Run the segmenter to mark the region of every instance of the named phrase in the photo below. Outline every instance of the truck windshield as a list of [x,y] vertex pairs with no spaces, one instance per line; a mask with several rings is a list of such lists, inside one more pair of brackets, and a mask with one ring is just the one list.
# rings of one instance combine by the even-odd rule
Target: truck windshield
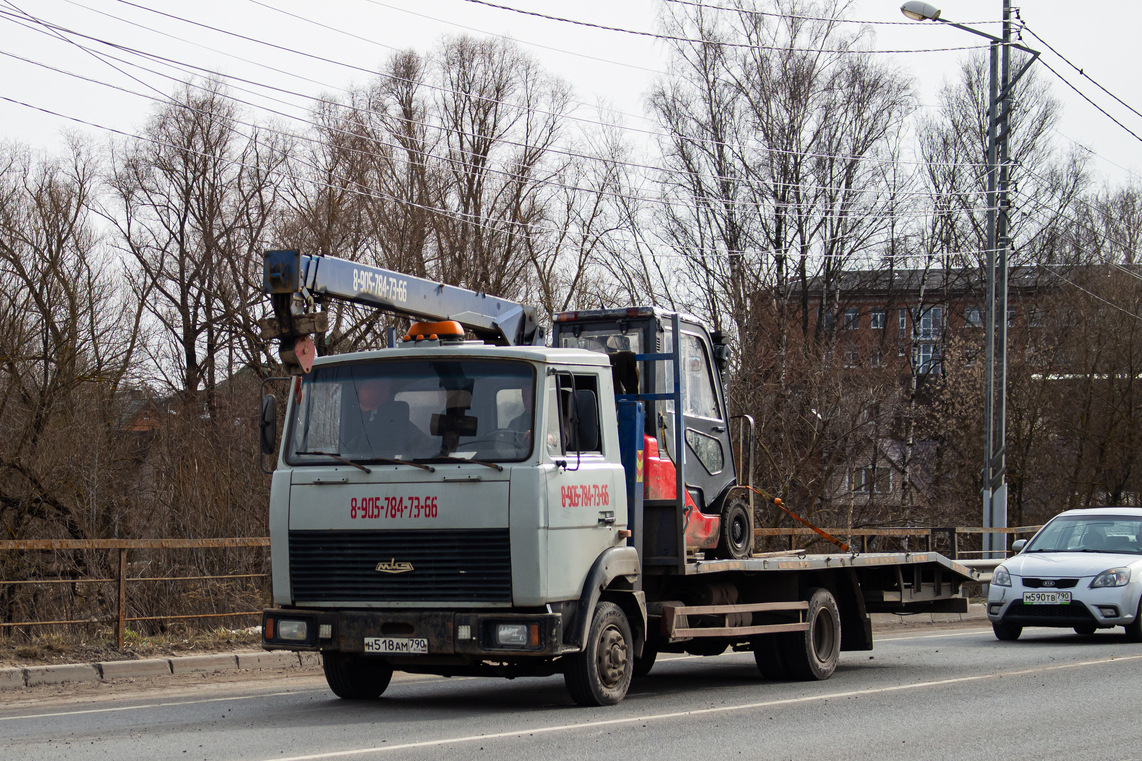
[[465,459],[508,462],[523,460],[531,455],[533,441],[535,372],[528,363],[461,359],[427,360],[400,359],[318,366],[302,380],[300,399],[294,406],[286,458],[293,465],[329,465],[329,454],[355,462],[374,460],[424,461]]

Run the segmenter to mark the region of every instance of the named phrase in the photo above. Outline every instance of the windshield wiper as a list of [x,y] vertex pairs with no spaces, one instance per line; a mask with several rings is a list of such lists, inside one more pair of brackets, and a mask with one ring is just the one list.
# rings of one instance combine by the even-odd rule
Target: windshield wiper
[[431,458],[423,458],[427,461],[438,462],[472,463],[480,465],[500,471],[504,470],[503,466],[496,463],[475,459],[471,459],[442,454]]
[[408,465],[425,470],[429,472],[435,472],[435,468],[415,461],[376,457],[372,457],[355,461],[370,464],[381,464],[404,465]]
[[372,470],[359,463],[342,457],[338,454],[321,451],[298,451],[293,454],[304,456],[323,456],[331,458],[341,463],[349,465],[365,472],[371,474]]

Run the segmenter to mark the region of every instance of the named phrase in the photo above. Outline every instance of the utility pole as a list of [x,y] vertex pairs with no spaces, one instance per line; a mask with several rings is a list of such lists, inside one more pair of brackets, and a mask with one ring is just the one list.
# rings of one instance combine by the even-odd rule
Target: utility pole
[[[990,67],[987,146],[985,159],[987,167],[987,227],[985,261],[986,294],[985,321],[984,452],[981,485],[983,528],[1007,528],[1007,496],[1005,446],[1008,288],[1010,150],[1009,141],[1013,88],[1041,53],[1012,40],[1012,9],[1010,0],[1003,0],[1002,38],[940,17],[941,11],[928,3],[909,0],[900,7],[905,16],[914,20],[938,21],[988,39],[990,43]],[[984,533],[982,550],[985,559],[1006,557],[1006,533]],[[1030,58],[1012,76],[1010,52],[1013,47],[1029,54]]]

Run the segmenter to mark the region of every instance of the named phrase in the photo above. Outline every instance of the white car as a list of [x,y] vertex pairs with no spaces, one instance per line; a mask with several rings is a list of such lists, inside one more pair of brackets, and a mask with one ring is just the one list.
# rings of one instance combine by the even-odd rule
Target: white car
[[998,640],[1011,641],[1019,637],[1024,627],[1033,626],[1073,628],[1078,634],[1091,635],[1096,629],[1124,626],[1128,641],[1142,642],[1142,508],[1091,508],[1066,511],[1053,518],[1029,541],[1019,540],[1012,545],[1018,554],[1000,564],[994,572],[988,593],[987,614]]

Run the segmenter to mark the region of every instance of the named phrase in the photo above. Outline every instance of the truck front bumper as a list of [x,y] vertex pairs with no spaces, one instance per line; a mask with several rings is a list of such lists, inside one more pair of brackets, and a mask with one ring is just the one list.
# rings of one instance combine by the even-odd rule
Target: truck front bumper
[[319,651],[385,655],[389,660],[418,659],[442,659],[464,661],[496,659],[513,660],[519,657],[552,657],[570,651],[563,641],[563,615],[557,612],[519,613],[508,611],[459,611],[392,609],[344,610],[330,611],[318,609],[270,608],[263,612],[263,647],[270,650]]

